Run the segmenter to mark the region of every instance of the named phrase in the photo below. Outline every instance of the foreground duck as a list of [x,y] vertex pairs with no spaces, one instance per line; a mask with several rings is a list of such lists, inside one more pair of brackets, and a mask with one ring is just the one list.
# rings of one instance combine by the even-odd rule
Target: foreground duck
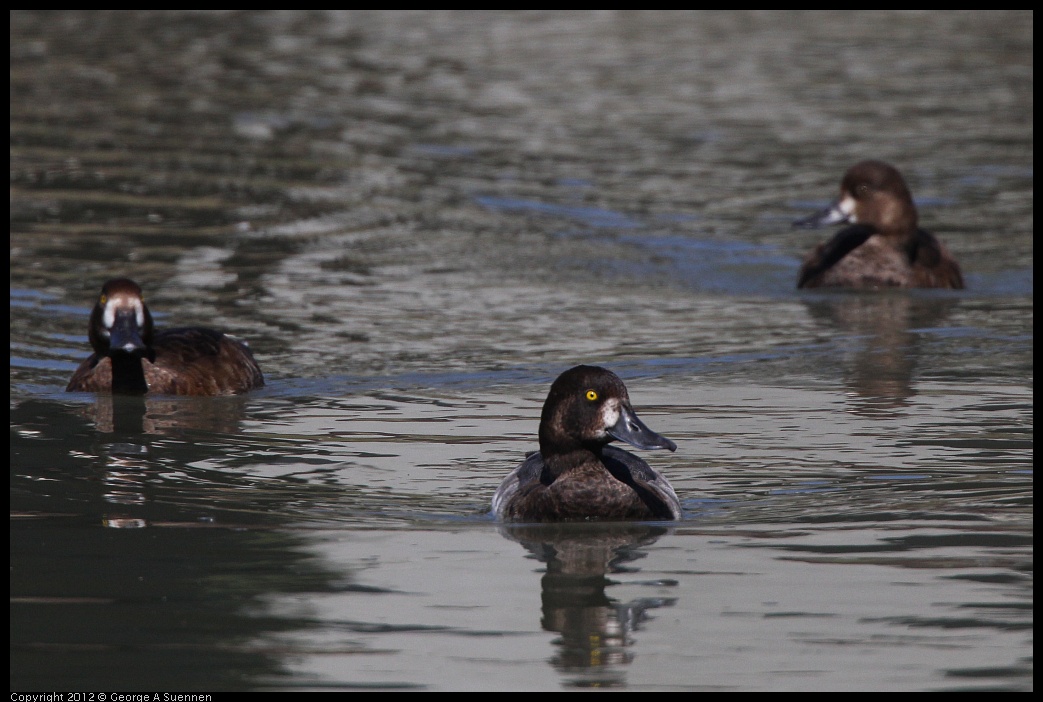
[[941,288],[962,289],[964,285],[959,264],[943,244],[932,234],[918,227],[918,214],[905,180],[893,166],[878,160],[865,160],[851,167],[841,182],[839,198],[826,210],[795,222],[793,226],[811,228],[839,224],[850,224],[828,241],[816,247],[807,257],[800,270],[797,288],[838,287],[868,289],[887,288]]
[[580,365],[564,372],[553,383],[543,408],[539,428],[539,451],[532,454],[507,476],[495,493],[492,502],[493,513],[502,520],[533,522],[578,520],[677,520],[682,514],[680,503],[669,481],[637,456],[607,444],[616,439],[644,449],[664,448],[674,451],[677,444],[651,430],[639,420],[631,405],[626,387],[614,373],[601,367]]
[[141,288],[132,280],[122,278],[106,281],[90,316],[88,335],[94,353],[81,363],[69,382],[66,391],[136,394],[146,393],[211,396],[241,393],[264,386],[263,374],[246,344],[222,332],[200,327],[187,327],[154,331],[152,316],[144,301]]

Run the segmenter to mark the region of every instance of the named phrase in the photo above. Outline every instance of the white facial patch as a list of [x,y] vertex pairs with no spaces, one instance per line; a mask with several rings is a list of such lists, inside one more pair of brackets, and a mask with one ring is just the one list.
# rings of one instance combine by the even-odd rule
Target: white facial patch
[[122,296],[114,296],[107,301],[103,312],[103,321],[104,327],[110,331],[114,324],[117,309],[134,308],[136,322],[139,328],[143,327],[145,322],[144,306],[141,300],[136,298],[128,299]]
[[603,434],[605,429],[616,425],[619,420],[621,412],[620,408],[620,404],[618,399],[613,398],[606,401],[602,406],[600,411],[600,415]]
[[103,326],[107,329],[111,329],[114,324],[115,318],[115,299],[110,298],[106,303],[103,313]]
[[851,223],[857,223],[855,215],[856,201],[851,195],[845,195],[837,204],[836,209]]

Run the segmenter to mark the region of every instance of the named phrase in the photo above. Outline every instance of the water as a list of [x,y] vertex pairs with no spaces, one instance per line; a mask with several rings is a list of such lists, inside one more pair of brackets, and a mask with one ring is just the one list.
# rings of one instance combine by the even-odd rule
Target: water
[[[13,12],[11,18],[11,690],[83,691],[284,689],[541,690],[604,687],[628,690],[1032,690],[1032,12],[705,13],[292,12]],[[575,363],[601,363],[622,376],[645,423],[678,443],[677,453],[641,452],[673,482],[687,514],[680,524],[502,527],[487,514],[498,481],[535,445],[540,408],[553,377]],[[793,289],[801,255],[826,233],[791,230],[788,223],[830,200],[847,165],[867,156],[893,161],[908,177],[925,226],[937,232],[963,264],[967,291],[879,294],[800,293]],[[86,348],[86,316],[102,281],[123,274],[140,281],[159,325],[206,323],[248,338],[269,382],[264,390],[239,398],[107,398],[63,392]]]

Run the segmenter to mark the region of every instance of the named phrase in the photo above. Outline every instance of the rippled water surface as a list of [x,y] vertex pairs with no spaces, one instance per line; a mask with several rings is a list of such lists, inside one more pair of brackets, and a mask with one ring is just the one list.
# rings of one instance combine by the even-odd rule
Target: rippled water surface
[[[11,12],[11,689],[20,691],[415,690],[1032,690],[1033,16],[1031,12],[548,12]],[[535,444],[540,409],[553,377],[575,363],[599,363],[620,374],[643,421],[678,444],[677,452],[641,452],[673,482],[687,514],[679,524],[500,525],[487,514],[492,491]],[[789,223],[830,201],[847,166],[869,156],[891,161],[906,174],[925,227],[938,233],[962,263],[967,291],[860,294],[796,292],[800,257],[829,231],[792,230]],[[103,281],[122,274],[139,280],[159,325],[209,324],[247,338],[266,374],[266,388],[239,398],[105,397],[63,391],[86,349],[86,318]]]

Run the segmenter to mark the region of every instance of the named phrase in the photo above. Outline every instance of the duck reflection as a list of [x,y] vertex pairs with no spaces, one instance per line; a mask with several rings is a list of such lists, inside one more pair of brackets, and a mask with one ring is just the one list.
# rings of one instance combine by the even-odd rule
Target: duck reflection
[[[176,456],[177,465],[190,465],[198,461],[211,461],[214,457],[216,444],[225,439],[238,443],[247,400],[242,396],[210,397],[153,396],[97,393],[93,401],[85,404],[45,403],[39,411],[56,424],[76,434],[69,440],[79,445],[78,455],[93,465],[94,485],[105,486],[100,496],[104,503],[103,525],[114,528],[140,528],[150,524],[141,514],[155,515],[153,496],[157,486],[170,479],[171,457]],[[218,479],[210,490],[221,490]],[[212,475],[223,476],[219,470]]]
[[923,353],[924,330],[943,324],[959,300],[951,296],[920,295],[901,291],[884,291],[871,294],[856,292],[836,292],[821,296],[812,295],[802,299],[812,317],[833,334],[838,330],[844,333],[843,341],[847,347],[844,362],[846,384],[855,399],[854,411],[869,416],[887,414],[908,404],[909,399],[915,395],[914,373]]
[[241,422],[245,414],[247,399],[242,396],[212,397],[162,397],[142,395],[117,395],[98,393],[94,402],[84,406],[84,416],[94,424],[97,431],[108,434],[170,434],[185,430],[201,430],[209,432],[236,433],[241,430]]
[[606,595],[606,587],[615,583],[608,577],[611,573],[636,572],[629,564],[647,555],[641,548],[649,546],[669,531],[669,527],[635,523],[554,523],[535,525],[502,525],[501,530],[505,537],[519,542],[539,560],[547,565],[542,581],[542,625],[545,630],[562,634],[556,642],[558,650],[551,660],[554,666],[569,677],[567,684],[573,687],[622,687],[625,683],[625,667],[633,660],[632,635],[648,617],[647,610],[673,605],[677,598],[649,597],[620,602]]

